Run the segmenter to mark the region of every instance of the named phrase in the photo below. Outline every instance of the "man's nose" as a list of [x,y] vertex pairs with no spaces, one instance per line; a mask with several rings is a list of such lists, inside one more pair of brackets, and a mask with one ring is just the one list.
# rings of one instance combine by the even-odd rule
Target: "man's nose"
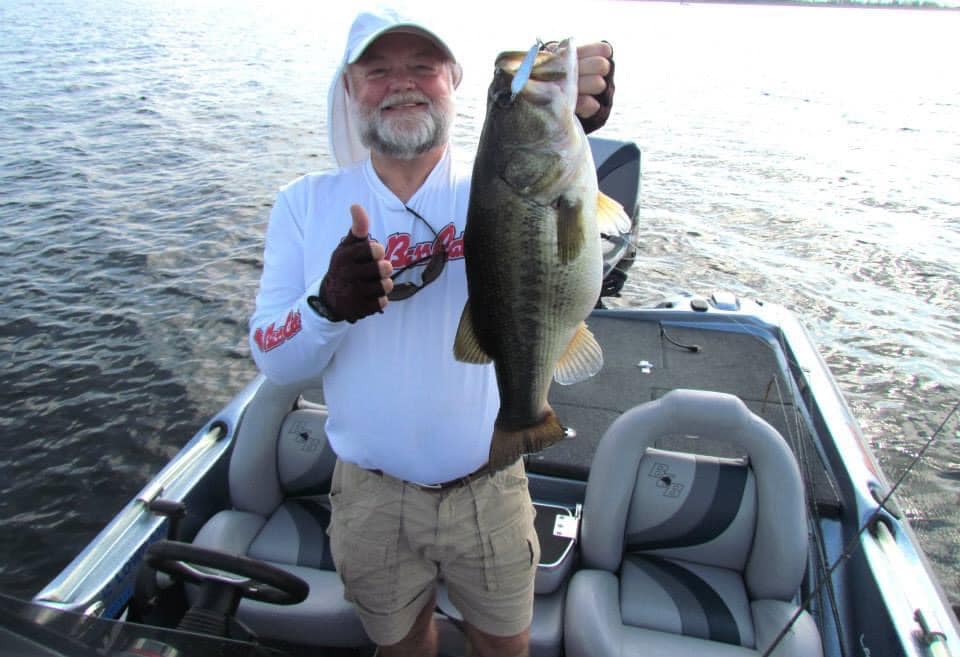
[[391,89],[396,91],[413,89],[416,85],[413,75],[407,71],[399,71],[391,74],[390,76],[389,85]]

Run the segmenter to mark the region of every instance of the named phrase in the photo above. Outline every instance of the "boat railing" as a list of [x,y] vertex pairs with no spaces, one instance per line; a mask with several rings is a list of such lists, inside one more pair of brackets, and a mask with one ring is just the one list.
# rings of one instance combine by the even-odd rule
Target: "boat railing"
[[[217,421],[197,434],[165,468],[145,486],[143,490],[125,506],[88,546],[66,567],[56,579],[34,597],[37,602],[109,615],[112,600],[126,600],[125,589],[148,544],[155,538],[159,538],[165,518],[152,512],[150,504],[167,492],[176,497],[189,491],[195,480],[213,464],[227,447],[229,429],[223,421]],[[104,585],[112,579],[118,586]],[[94,600],[101,593],[100,600]]]

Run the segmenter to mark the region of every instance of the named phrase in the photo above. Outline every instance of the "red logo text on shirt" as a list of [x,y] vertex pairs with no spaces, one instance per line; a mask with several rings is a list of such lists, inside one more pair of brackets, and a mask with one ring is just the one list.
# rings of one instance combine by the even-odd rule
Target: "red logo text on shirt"
[[257,328],[254,334],[254,339],[260,350],[264,352],[269,351],[279,346],[300,332],[302,325],[301,316],[299,310],[291,310],[282,326],[277,327],[275,322],[271,324],[265,329],[261,328]]
[[[407,233],[394,233],[388,237],[385,249],[385,257],[392,265],[395,270],[425,259],[432,254],[433,241],[421,242],[411,246],[411,235]],[[463,235],[456,236],[454,223],[450,223],[438,232],[438,237],[443,243],[447,252],[448,260],[463,258]]]

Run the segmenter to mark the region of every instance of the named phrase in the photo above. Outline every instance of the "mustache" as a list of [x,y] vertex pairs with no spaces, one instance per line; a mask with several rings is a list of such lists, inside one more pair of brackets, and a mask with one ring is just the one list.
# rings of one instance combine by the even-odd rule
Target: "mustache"
[[386,98],[380,103],[378,108],[382,110],[393,106],[406,104],[423,103],[432,106],[430,99],[424,93],[413,91],[399,92]]

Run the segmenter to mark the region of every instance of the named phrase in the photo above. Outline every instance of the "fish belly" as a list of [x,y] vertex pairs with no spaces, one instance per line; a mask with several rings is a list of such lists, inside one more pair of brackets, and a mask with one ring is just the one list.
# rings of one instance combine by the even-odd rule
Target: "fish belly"
[[481,347],[494,360],[501,400],[498,426],[511,430],[538,424],[549,411],[547,397],[555,368],[581,323],[593,307],[600,292],[601,258],[599,238],[587,240],[585,248],[573,262],[561,263],[558,255],[556,210],[515,197],[486,207],[471,206],[465,239],[469,293],[474,328]]

